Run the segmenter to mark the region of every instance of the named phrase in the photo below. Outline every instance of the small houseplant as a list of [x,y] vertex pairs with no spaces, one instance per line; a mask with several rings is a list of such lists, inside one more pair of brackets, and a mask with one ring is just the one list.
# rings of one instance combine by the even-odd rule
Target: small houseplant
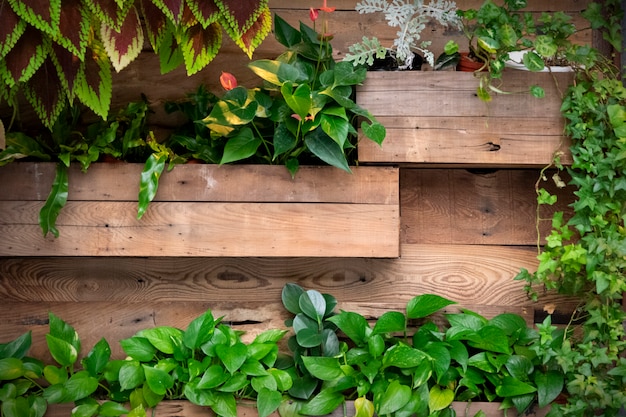
[[[398,31],[392,47],[388,48],[382,46],[376,37],[368,38],[364,36],[362,42],[351,45],[349,51],[344,60],[352,62],[355,66],[360,65],[374,66],[376,60],[383,61],[387,58],[392,63],[388,66],[381,69],[420,69],[424,59],[432,66],[434,66],[434,54],[428,50],[431,41],[420,41],[422,31],[426,28],[426,24],[432,20],[444,26],[460,27],[460,21],[456,13],[456,2],[446,0],[431,0],[428,4],[421,0],[402,0],[398,1],[380,0],[362,0],[356,4],[356,10],[360,13],[383,13],[388,24],[392,27],[398,27]],[[418,54],[423,54],[423,58]]]

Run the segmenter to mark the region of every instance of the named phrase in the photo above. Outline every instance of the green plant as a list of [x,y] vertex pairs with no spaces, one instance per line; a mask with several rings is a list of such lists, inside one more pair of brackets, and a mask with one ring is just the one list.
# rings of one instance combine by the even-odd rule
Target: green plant
[[143,48],[145,36],[160,60],[161,72],[166,73],[183,64],[190,75],[204,68],[217,54],[221,45],[223,30],[249,57],[270,31],[271,17],[267,0],[244,2],[236,0],[218,0],[208,1],[190,0],[169,2],[158,0],[120,0],[113,3],[100,0],[30,2],[17,0],[6,0],[0,8],[0,18],[3,24],[0,30],[0,77],[2,81],[0,100],[8,102],[18,112],[20,93],[24,95],[45,125],[51,128],[63,109],[75,100],[87,106],[104,119],[108,116],[112,90],[112,67],[119,72],[137,57]]
[[[492,93],[505,93],[501,88],[500,81],[511,52],[525,51],[522,63],[529,71],[542,71],[546,63],[565,58],[565,52],[571,46],[569,38],[576,30],[569,17],[562,12],[543,13],[536,22],[531,13],[521,10],[527,6],[527,0],[505,0],[501,6],[491,0],[487,0],[477,9],[460,10],[459,15],[462,19],[464,33],[468,41],[471,58],[484,64],[476,73],[479,78],[478,97],[485,101],[490,101]],[[544,91],[537,86],[530,86],[531,95],[542,98]]]
[[456,13],[456,5],[455,1],[439,0],[432,0],[427,4],[421,0],[412,1],[400,0],[393,1],[385,0],[362,0],[356,4],[356,10],[360,13],[384,13],[385,18],[390,26],[399,28],[392,48],[388,49],[382,46],[376,37],[370,38],[364,36],[362,42],[353,44],[349,48],[349,53],[345,56],[344,60],[353,62],[354,66],[361,65],[373,66],[375,58],[384,59],[387,51],[391,51],[398,64],[398,69],[412,69],[415,52],[419,51],[430,65],[434,67],[434,55],[428,48],[432,41],[420,41],[422,31],[426,28],[426,24],[431,20],[435,21],[444,26],[460,27],[460,21]]
[[371,114],[353,101],[353,88],[365,79],[366,71],[362,68],[357,69],[347,62],[334,62],[329,34],[319,34],[312,28],[302,23],[298,30],[276,15],[274,33],[278,42],[286,47],[286,51],[275,60],[257,60],[248,65],[265,83],[262,88],[247,89],[240,86],[232,88],[214,105],[210,113],[203,121],[211,133],[211,140],[223,149],[219,163],[226,163],[244,160],[251,162],[261,161],[265,163],[284,164],[294,176],[301,163],[319,159],[326,163],[350,172],[349,163],[349,154],[355,147],[358,136],[353,124],[360,117],[367,120],[362,122],[361,128],[365,136],[379,144],[385,139],[385,129]]
[[282,393],[291,387],[291,375],[285,370],[274,367],[279,364],[278,343],[287,331],[281,330],[269,330],[261,333],[250,343],[242,343],[239,333],[213,317],[209,310],[192,321],[185,330],[167,326],[144,329],[135,335],[119,342],[128,356],[125,360],[110,360],[111,346],[102,338],[78,364],[81,347],[80,339],[74,328],[53,314],[49,313],[50,331],[46,336],[49,352],[57,364],[45,365],[41,360],[25,356],[31,345],[31,333],[27,333],[8,343],[0,345],[0,414],[5,417],[42,417],[49,404],[72,403],[76,405],[72,412],[73,417],[112,416],[128,415],[132,417],[147,416],[147,409],[152,408],[165,399],[187,399],[196,404],[209,407],[219,416],[232,417],[237,415],[236,407],[237,401],[248,399],[255,401],[260,416],[264,417],[276,410],[283,400]]
[[[320,382],[304,401],[294,402],[289,409],[285,404],[282,415],[323,415],[338,407],[347,399],[355,400],[357,416],[388,415],[402,416],[419,415],[441,416],[450,414],[449,406],[455,399],[461,401],[482,400],[503,402],[502,408],[515,408],[521,413],[536,402],[542,407],[551,403],[562,390],[563,376],[543,352],[558,342],[561,333],[546,320],[540,332],[528,327],[522,317],[512,314],[501,314],[489,320],[471,311],[444,314],[445,326],[439,327],[429,317],[455,302],[439,296],[426,294],[414,297],[407,304],[405,312],[389,311],[381,315],[371,327],[365,317],[355,312],[343,311],[336,314],[329,313],[337,302],[332,296],[311,290],[305,291],[294,283],[283,288],[283,305],[296,316],[290,324],[296,334],[288,343],[295,355],[298,371]],[[330,335],[335,327],[345,341]]]
[[[542,291],[555,291],[577,297],[581,303],[574,312],[567,332],[553,353],[553,360],[565,372],[568,400],[555,415],[581,416],[616,415],[626,402],[626,396],[623,389],[626,379],[626,346],[624,325],[626,314],[622,305],[626,288],[626,232],[624,228],[624,209],[626,205],[625,151],[626,125],[626,92],[619,72],[610,59],[589,46],[572,46],[567,52],[568,59],[575,60],[575,81],[565,92],[561,109],[565,119],[565,132],[572,140],[571,150],[574,163],[569,167],[564,167],[556,160],[558,168],[567,170],[574,188],[573,216],[568,219],[559,211],[552,216],[552,229],[538,255],[539,265],[535,272],[522,270],[517,278],[527,280],[527,289],[532,297],[537,299]],[[618,1],[610,1],[603,4],[591,3],[585,13],[592,27],[600,30],[616,51],[621,50],[620,20],[623,12]],[[545,189],[537,187],[539,207],[556,203],[556,196],[550,195]]]

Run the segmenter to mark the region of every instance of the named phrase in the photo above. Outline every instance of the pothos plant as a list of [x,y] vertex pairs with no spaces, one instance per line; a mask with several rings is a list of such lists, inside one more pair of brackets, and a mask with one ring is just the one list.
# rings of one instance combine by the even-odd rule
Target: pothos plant
[[260,417],[265,417],[277,409],[283,400],[282,393],[291,387],[291,375],[285,370],[278,369],[278,341],[285,335],[285,330],[270,330],[260,333],[251,343],[242,343],[240,333],[224,324],[208,310],[192,321],[185,330],[169,326],[161,326],[144,329],[132,337],[119,341],[128,357],[122,360],[112,360],[110,344],[102,338],[83,359],[79,360],[81,352],[81,341],[75,329],[54,314],[49,314],[50,330],[46,337],[47,347],[55,363],[45,364],[39,359],[27,356],[32,340],[30,332],[0,346],[0,414],[4,417],[43,417],[49,404],[73,403],[72,417],[112,416],[147,417],[150,410],[166,399],[186,399],[195,404],[211,408],[218,416],[237,417],[237,401],[254,400]]
[[0,28],[0,101],[7,101],[16,111],[22,92],[46,127],[51,128],[65,106],[75,101],[83,103],[104,119],[108,117],[112,88],[112,67],[119,72],[137,57],[143,48],[145,37],[159,58],[162,73],[168,72],[183,64],[189,76],[204,68],[217,54],[221,45],[223,30],[249,57],[270,31],[271,17],[267,0],[244,1],[234,0],[178,0],[174,1],[152,0],[118,0],[114,2],[99,0],[79,0],[72,2],[57,0],[38,2],[15,0],[3,0],[0,4],[0,19],[3,23]]
[[[624,387],[626,383],[626,345],[624,325],[626,318],[623,303],[626,286],[626,231],[624,224],[626,201],[626,93],[619,70],[615,68],[611,60],[588,45],[570,47],[568,57],[576,60],[574,83],[565,91],[561,110],[565,118],[565,134],[573,140],[570,149],[573,159],[571,167],[564,167],[556,161],[559,168],[567,171],[575,188],[572,217],[566,218],[563,212],[555,212],[552,218],[552,230],[539,250],[537,271],[531,272],[523,269],[517,278],[527,280],[527,289],[536,300],[545,291],[555,291],[577,297],[580,301],[565,335],[553,353],[553,360],[565,372],[568,402],[554,415],[580,416],[617,415],[626,402]],[[605,39],[619,52],[622,48],[620,28],[623,12],[618,1],[609,1],[602,4],[591,3],[585,13],[593,28],[601,31]],[[556,197],[539,187],[537,191],[539,207],[556,203]]]
[[333,35],[319,32],[301,22],[298,30],[276,15],[275,19],[274,34],[277,41],[286,47],[286,51],[274,60],[263,59],[251,62],[248,67],[265,82],[262,87],[249,89],[236,85],[236,80],[229,80],[228,90],[201,122],[209,129],[211,146],[222,150],[219,154],[219,163],[228,163],[242,160],[274,164],[283,164],[294,176],[302,162],[309,163],[319,160],[349,172],[350,154],[355,148],[358,138],[355,125],[360,117],[363,135],[381,145],[385,137],[385,129],[370,112],[356,104],[353,97],[354,87],[364,81],[367,72],[362,68],[354,68],[352,64],[345,62],[335,62],[330,41]]
[[549,316],[537,331],[527,325],[523,317],[513,314],[501,314],[489,320],[470,310],[443,314],[444,325],[436,325],[431,316],[455,302],[430,293],[416,296],[407,303],[405,312],[389,311],[382,314],[372,325],[362,314],[348,311],[334,312],[337,301],[331,295],[312,290],[306,291],[296,284],[286,284],[281,296],[285,308],[295,316],[286,323],[295,331],[288,344],[294,355],[294,383],[289,393],[295,400],[281,406],[281,416],[316,415],[328,414],[349,400],[354,400],[357,416],[389,415],[400,416],[454,416],[450,406],[453,401],[501,401],[503,409],[514,408],[521,414],[535,404],[543,407],[551,404],[563,389],[563,373],[546,354],[562,339],[562,331],[551,325]]

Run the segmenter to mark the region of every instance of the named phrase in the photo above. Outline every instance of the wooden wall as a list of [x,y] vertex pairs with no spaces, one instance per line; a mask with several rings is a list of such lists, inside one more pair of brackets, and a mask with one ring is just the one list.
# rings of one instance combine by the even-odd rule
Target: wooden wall
[[[523,289],[524,283],[513,279],[521,268],[533,269],[536,265],[537,245],[535,185],[539,175],[539,169],[446,168],[409,166],[401,168],[401,257],[396,259],[286,258],[78,258],[56,257],[0,258],[0,343],[33,329],[35,341],[34,354],[44,351],[44,335],[47,331],[47,314],[50,310],[77,328],[86,351],[101,337],[107,337],[117,357],[123,355],[116,342],[147,326],[164,325],[184,327],[206,308],[252,334],[268,328],[282,327],[285,317],[280,301],[280,293],[284,284],[292,282],[335,295],[343,309],[353,309],[375,317],[388,309],[401,309],[410,298],[421,293],[436,293],[489,316],[505,311],[522,314],[530,324],[550,310],[568,315],[576,301],[548,295],[537,304],[529,301]],[[246,70],[247,56],[227,43],[217,59],[197,76],[186,78],[182,69],[160,78],[154,56],[144,55],[116,77],[115,102],[122,103],[146,91],[153,102],[177,98],[204,82],[215,90],[221,70],[234,72],[243,84],[252,85],[254,77]],[[335,34],[335,50],[339,59],[348,46],[365,34],[378,36],[383,42],[392,38],[394,33],[378,16],[357,14],[354,10],[355,0],[328,0],[338,10],[331,15],[330,28]],[[307,21],[311,0],[270,0],[270,8],[294,24],[300,19]],[[587,1],[563,0],[548,2],[533,0],[529,6],[537,12],[548,7],[570,12],[576,20]],[[462,39],[459,33],[448,33],[432,26],[433,50],[439,52],[448,38]],[[255,58],[274,56],[280,48],[269,38],[255,54]],[[560,190],[559,209],[566,209],[572,190]],[[479,6],[480,0],[458,1],[460,8]],[[584,32],[578,35],[583,40],[590,40],[590,33]],[[548,231],[549,222],[541,222],[540,230]]]

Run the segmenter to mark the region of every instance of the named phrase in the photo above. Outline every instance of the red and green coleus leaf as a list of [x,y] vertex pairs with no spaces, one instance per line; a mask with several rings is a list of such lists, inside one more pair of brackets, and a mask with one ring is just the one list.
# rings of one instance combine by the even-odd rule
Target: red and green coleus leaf
[[200,0],[187,0],[187,5],[199,23],[205,28],[219,19],[220,10],[217,5],[212,1]]
[[205,29],[199,24],[187,29],[183,35],[181,40],[181,44],[186,70],[188,75],[192,75],[204,68],[217,54],[221,45],[222,37],[221,26],[214,22]]
[[24,32],[27,26],[27,23],[19,17],[12,8],[8,5],[6,0],[0,0],[0,21],[3,23],[0,26],[0,57],[4,57],[15,45],[20,37]]
[[271,17],[267,0],[253,0],[244,2],[239,0],[214,0],[221,11],[220,21],[228,35],[250,56],[252,52],[260,42],[257,38],[263,39],[267,34],[271,28]]
[[82,1],[78,0],[63,0],[60,18],[59,31],[57,35],[51,38],[56,42],[71,52],[82,60],[85,54],[89,37],[89,33],[91,20],[91,13],[85,7]]
[[144,40],[142,25],[137,10],[133,7],[129,12],[123,22],[118,31],[103,24],[101,28],[101,38],[105,49],[115,70],[119,72],[137,57],[140,53],[142,49]]
[[168,19],[176,24],[179,24],[183,15],[184,7],[184,0],[152,0],[152,4],[153,2],[165,15]]
[[0,73],[5,83],[8,87],[12,87],[21,82],[24,82],[31,78],[38,68],[42,65],[46,58],[49,50],[50,41],[42,35],[43,34],[31,26],[29,26],[18,40],[14,47],[6,55],[0,62]]
[[39,30],[51,36],[55,36],[58,32],[61,13],[61,0],[8,0],[8,2],[16,13],[25,21]]
[[118,30],[134,2],[134,0],[82,0],[89,10],[92,10],[94,15],[98,16],[101,22],[114,29]]
[[95,40],[94,41],[86,55],[83,69],[79,73],[75,88],[76,95],[80,101],[91,109],[103,119],[107,117],[110,106],[112,93],[112,78],[109,60],[103,46]]
[[70,102],[73,101],[77,79],[83,65],[83,63],[78,57],[68,50],[55,43],[52,43],[52,50],[50,54],[50,58],[55,66],[58,75],[63,88]]
[[46,59],[39,69],[24,85],[24,91],[27,99],[40,119],[46,127],[51,128],[61,112],[66,103],[66,96],[62,88],[62,84],[55,67],[51,59]]
[[169,22],[167,26],[168,30],[164,32],[164,36],[161,42],[160,48],[158,50],[158,54],[160,62],[160,70],[163,75],[175,69],[184,63],[184,59],[183,54],[178,42],[176,28]]

